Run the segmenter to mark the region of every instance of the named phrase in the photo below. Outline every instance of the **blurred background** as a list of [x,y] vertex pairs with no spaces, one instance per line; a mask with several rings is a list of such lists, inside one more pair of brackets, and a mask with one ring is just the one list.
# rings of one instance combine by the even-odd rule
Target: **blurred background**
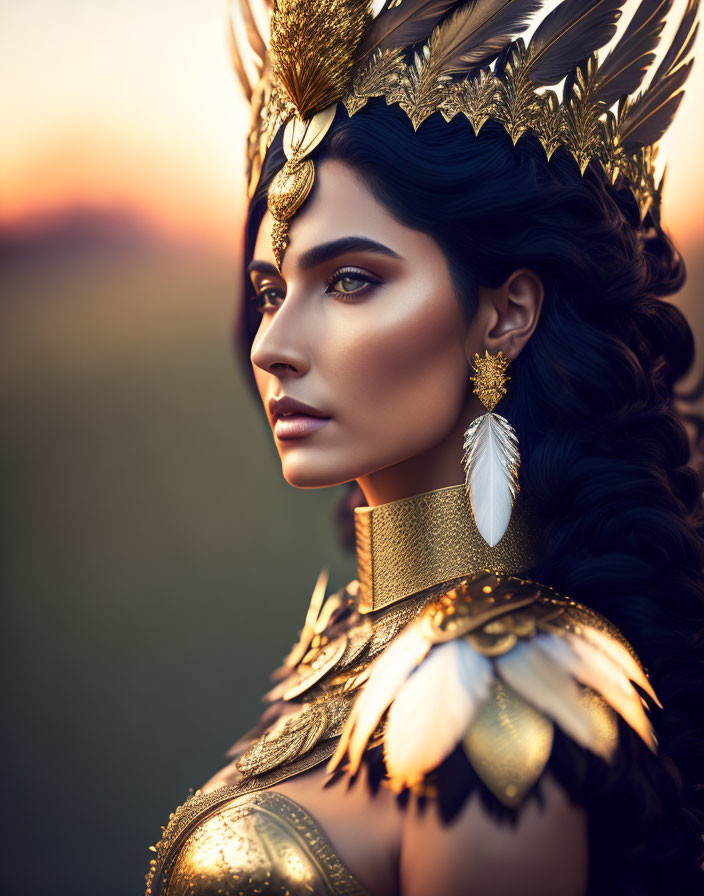
[[[236,367],[231,348],[244,198],[243,143],[249,115],[229,66],[225,0],[4,0],[0,7],[0,449],[4,792],[7,823],[3,879],[6,892],[81,896],[141,893],[150,852],[170,811],[221,765],[221,754],[257,716],[268,674],[297,636],[319,568],[328,564],[335,588],[354,576],[352,560],[339,552],[330,520],[337,494],[295,491],[284,484],[267,427]],[[676,301],[686,310],[700,339],[704,334],[704,243],[702,147],[704,67],[700,61],[660,155],[668,160],[664,218],[689,263],[690,281]]]

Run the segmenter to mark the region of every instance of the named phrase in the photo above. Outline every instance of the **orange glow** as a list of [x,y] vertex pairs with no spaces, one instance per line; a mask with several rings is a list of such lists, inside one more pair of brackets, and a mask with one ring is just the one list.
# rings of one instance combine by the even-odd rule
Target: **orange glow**
[[[230,247],[238,235],[245,200],[243,150],[249,115],[230,67],[226,36],[227,3],[223,0],[186,0],[177,4],[163,0],[125,0],[118,4],[86,4],[78,0],[26,0],[21,4],[4,4],[0,11],[0,79],[13,89],[0,92],[0,119],[3,123],[3,140],[0,144],[0,223],[11,224],[24,218],[79,205],[127,207],[144,216],[160,231]],[[704,174],[698,152],[704,138],[704,121],[696,114],[704,101],[704,64],[700,60],[694,67],[680,111],[660,150],[668,166],[663,220],[680,242],[691,243],[704,239],[704,222],[699,211],[704,195]],[[675,10],[679,15],[685,0],[675,0]]]
[[0,220],[10,222],[57,211],[64,207],[89,206],[128,208],[147,218],[158,230],[170,235],[204,239],[218,245],[231,243],[238,226],[237,215],[243,209],[242,188],[234,163],[230,168],[218,165],[216,160],[198,157],[195,148],[190,159],[182,147],[177,151],[122,134],[75,128],[70,132],[56,138],[50,145],[13,161],[4,191]]
[[187,0],[176,4],[162,0],[125,0],[118,4],[87,4],[79,0],[28,0],[0,7],[0,80],[13,88],[0,91],[0,119],[3,123],[3,139],[0,143],[0,223],[13,223],[27,216],[80,205],[127,207],[147,218],[162,231],[231,245],[244,199],[243,142],[250,111],[239,95],[230,63],[227,42],[225,0]]

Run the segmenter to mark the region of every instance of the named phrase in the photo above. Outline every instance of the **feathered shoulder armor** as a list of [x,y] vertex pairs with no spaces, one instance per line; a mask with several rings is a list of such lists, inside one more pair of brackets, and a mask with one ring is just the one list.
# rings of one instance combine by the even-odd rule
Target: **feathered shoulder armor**
[[649,700],[661,706],[635,654],[621,633],[599,614],[537,583],[518,577],[479,573],[414,595],[378,611],[363,614],[358,611],[357,582],[325,598],[325,576],[319,578],[299,641],[274,676],[279,680],[267,696],[270,705],[258,725],[230,750],[236,769],[229,767],[221,785],[192,797],[174,813],[157,846],[148,877],[147,894],[168,893],[187,842],[201,843],[203,824],[238,804],[239,797],[273,787],[280,781],[327,761],[335,774],[355,774],[363,760],[393,790],[437,794],[440,805],[445,792],[460,806],[475,784],[474,779],[509,812],[517,810],[550,761],[556,725],[576,743],[609,762],[618,748],[619,714],[654,753],[657,743],[646,713]]
[[324,600],[317,589],[299,642],[277,675],[281,680],[269,695],[273,723],[241,752],[237,764],[246,788],[302,770],[329,758],[328,768],[355,774],[367,750],[381,746],[387,783],[395,791],[420,787],[460,747],[484,785],[507,807],[516,808],[541,775],[551,755],[555,724],[579,745],[610,761],[618,745],[617,713],[631,726],[654,753],[657,741],[647,715],[648,699],[661,706],[632,648],[620,632],[600,614],[537,583],[517,577],[482,573],[418,595],[375,614],[361,615],[356,611],[354,586]]

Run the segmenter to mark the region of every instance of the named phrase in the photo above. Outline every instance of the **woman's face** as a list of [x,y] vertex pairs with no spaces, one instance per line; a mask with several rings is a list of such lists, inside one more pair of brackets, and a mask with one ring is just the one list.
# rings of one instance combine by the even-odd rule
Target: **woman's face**
[[316,191],[292,222],[281,274],[276,271],[271,245],[271,216],[267,213],[259,230],[250,274],[262,318],[250,353],[257,386],[271,425],[286,481],[298,487],[328,486],[365,477],[432,451],[450,439],[460,481],[461,438],[456,435],[468,422],[470,370],[466,352],[481,349],[479,333],[475,345],[459,307],[444,255],[432,238],[399,223],[350,168],[335,160],[325,160],[316,171]]

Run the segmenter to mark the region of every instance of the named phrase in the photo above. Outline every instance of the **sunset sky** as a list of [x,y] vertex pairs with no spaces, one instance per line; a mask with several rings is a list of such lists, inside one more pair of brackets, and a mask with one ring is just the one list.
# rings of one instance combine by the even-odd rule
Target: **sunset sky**
[[[227,0],[15,0],[6,0],[0,8],[0,115],[3,136],[0,142],[0,223],[11,223],[71,206],[132,208],[167,233],[191,236],[225,247],[232,240],[243,203],[242,148],[249,112],[241,98],[230,65],[226,38]],[[704,173],[700,160],[704,120],[698,113],[704,101],[704,63],[696,64],[678,117],[662,144],[661,155],[669,161],[664,219],[683,244],[704,239]],[[686,0],[675,0],[675,9],[680,13]]]

